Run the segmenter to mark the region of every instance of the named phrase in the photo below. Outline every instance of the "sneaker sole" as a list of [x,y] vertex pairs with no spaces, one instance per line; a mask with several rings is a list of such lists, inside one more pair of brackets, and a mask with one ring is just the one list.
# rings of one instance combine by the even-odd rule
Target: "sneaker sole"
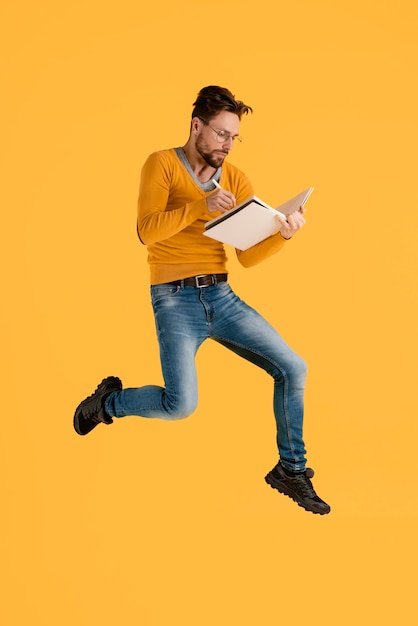
[[280,481],[276,479],[269,472],[265,477],[266,483],[270,485],[272,489],[276,489],[281,493],[289,497],[293,500],[302,508],[309,512],[316,514],[322,515],[330,513],[330,508],[328,505],[328,510],[319,511],[312,508],[300,499],[296,494]]

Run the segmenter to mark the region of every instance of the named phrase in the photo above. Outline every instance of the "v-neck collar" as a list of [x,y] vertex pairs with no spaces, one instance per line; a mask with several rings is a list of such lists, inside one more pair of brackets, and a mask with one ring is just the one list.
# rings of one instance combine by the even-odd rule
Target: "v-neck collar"
[[222,167],[219,167],[212,178],[208,182],[203,182],[199,181],[192,169],[184,151],[182,147],[176,147],[175,151],[179,159],[190,175],[195,183],[205,192],[213,191],[216,187],[212,181],[213,179],[219,182],[221,175],[222,171]]

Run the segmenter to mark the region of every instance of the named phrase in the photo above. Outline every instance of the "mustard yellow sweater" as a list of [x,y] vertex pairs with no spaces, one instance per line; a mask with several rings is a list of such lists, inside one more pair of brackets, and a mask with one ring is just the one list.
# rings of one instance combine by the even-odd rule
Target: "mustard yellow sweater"
[[[217,215],[208,212],[206,198],[211,192],[206,193],[181,161],[174,148],[150,154],[142,169],[138,206],[138,233],[141,240],[148,247],[148,261],[150,266],[151,284],[164,283],[196,275],[222,273],[227,271],[226,266],[227,258],[223,244],[202,235],[205,223]],[[253,194],[253,189],[247,177],[237,168],[225,161],[222,166],[220,185],[234,194],[238,204],[244,201]],[[245,251],[236,250],[237,257],[244,267],[253,266],[281,249],[286,242],[279,233]]]

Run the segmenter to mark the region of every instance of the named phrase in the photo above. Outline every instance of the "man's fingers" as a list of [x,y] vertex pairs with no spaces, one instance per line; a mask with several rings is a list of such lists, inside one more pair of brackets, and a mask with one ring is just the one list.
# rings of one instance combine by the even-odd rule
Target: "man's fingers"
[[305,218],[303,216],[300,211],[298,211],[288,215],[288,221],[289,225],[293,228],[299,228],[303,226],[306,222]]
[[285,215],[278,211],[277,210],[277,215],[276,217],[282,225],[287,224],[287,220]]
[[236,204],[236,200],[234,195],[230,192],[226,190],[219,190],[219,193],[222,194],[222,201],[226,203],[227,206],[232,208]]
[[218,189],[214,193],[207,197],[207,202],[208,208],[210,212],[215,212],[219,211],[223,213],[231,209],[236,205],[236,201],[235,197],[232,193],[228,191],[223,189]]
[[287,221],[284,216],[279,213],[277,216],[281,224],[280,232],[285,239],[290,239],[306,222],[305,218],[303,217],[304,211],[303,207],[299,207],[301,208],[297,211],[288,215],[287,216]]

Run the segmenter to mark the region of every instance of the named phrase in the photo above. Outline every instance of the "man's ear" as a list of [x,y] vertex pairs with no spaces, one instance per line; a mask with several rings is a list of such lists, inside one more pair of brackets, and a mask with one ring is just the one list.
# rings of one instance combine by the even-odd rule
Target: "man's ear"
[[197,134],[199,132],[201,123],[200,119],[197,117],[193,117],[191,123],[191,131],[193,134]]

